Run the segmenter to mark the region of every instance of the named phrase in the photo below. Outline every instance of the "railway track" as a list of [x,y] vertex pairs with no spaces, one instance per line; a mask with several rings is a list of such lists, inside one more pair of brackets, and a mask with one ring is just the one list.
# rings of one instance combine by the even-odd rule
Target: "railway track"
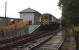
[[35,47],[41,44],[42,43],[43,43],[48,40],[53,36],[55,35],[50,35],[48,36],[42,37],[33,41],[29,42],[28,43],[21,46],[17,46],[13,48],[10,49],[12,49],[16,48],[16,50],[25,50],[23,49],[28,50],[30,50]]
[[57,32],[57,35],[56,35],[46,42],[30,50],[59,50],[59,49],[64,41],[64,35],[61,30],[58,34]]
[[[51,34],[51,31],[50,34],[47,32],[49,31],[44,31],[42,32],[41,32],[37,34],[33,34],[22,38],[18,40],[17,39],[13,41],[14,40],[6,41],[7,42],[3,41],[5,42],[0,42],[0,49],[7,48],[11,47],[20,46],[24,44],[26,44],[26,43],[39,38],[44,36],[49,35]],[[44,35],[44,33],[45,33],[45,34]]]
[[[57,33],[55,31],[53,34],[52,30],[51,33],[50,31],[48,35],[48,33],[46,34],[45,32],[46,36],[44,35],[45,36],[38,39],[32,41],[25,44],[16,46],[11,48],[10,50],[25,50],[23,49],[28,50],[30,50],[35,47],[41,44],[42,43],[46,42],[47,41]],[[40,36],[42,36],[41,34]]]

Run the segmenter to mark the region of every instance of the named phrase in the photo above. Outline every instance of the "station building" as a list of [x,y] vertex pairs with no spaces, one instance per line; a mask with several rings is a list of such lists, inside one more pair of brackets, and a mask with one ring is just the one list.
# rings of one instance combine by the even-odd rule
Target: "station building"
[[33,9],[29,8],[25,9],[19,12],[20,14],[20,18],[26,21],[28,21],[29,24],[28,29],[28,33],[32,33],[34,31],[40,26],[41,16],[42,16],[41,13],[40,13],[37,11]]
[[19,12],[20,14],[20,18],[25,20],[29,22],[30,25],[39,25],[41,20],[41,13],[40,13],[37,11],[30,8],[26,8],[28,9],[25,9]]

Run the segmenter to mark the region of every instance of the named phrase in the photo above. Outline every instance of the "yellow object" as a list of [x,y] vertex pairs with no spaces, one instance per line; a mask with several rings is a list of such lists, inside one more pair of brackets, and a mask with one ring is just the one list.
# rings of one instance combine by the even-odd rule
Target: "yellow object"
[[6,25],[0,26],[0,30],[5,30],[3,31],[12,30],[17,30],[21,28],[26,27],[28,24],[29,23],[23,20],[22,20],[18,22],[16,22],[14,23],[10,25],[11,24],[9,24],[5,26]]
[[77,32],[79,32],[79,26],[75,26],[77,27],[74,27],[74,30]]

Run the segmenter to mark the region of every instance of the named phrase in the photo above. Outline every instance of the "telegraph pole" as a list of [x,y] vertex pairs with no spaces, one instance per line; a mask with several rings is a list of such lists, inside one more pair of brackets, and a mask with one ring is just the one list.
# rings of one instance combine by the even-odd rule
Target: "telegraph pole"
[[5,1],[5,17],[6,19],[7,7],[7,1]]
[[7,1],[5,1],[5,18],[6,20],[5,21],[8,26],[8,20],[6,14],[7,16]]
[[[7,12],[7,1],[5,1],[5,23],[8,27],[8,21],[6,16]],[[6,35],[6,34],[5,30],[3,30],[4,34],[5,37]]]

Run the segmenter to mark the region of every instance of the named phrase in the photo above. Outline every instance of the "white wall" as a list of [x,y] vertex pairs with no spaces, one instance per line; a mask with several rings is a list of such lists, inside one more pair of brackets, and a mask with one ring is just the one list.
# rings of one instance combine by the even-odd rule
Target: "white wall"
[[29,25],[28,31],[29,29],[28,33],[29,31],[29,35],[30,34],[37,29],[40,25]]
[[22,13],[24,14],[20,14],[20,18],[26,20],[27,21],[31,20],[33,25],[34,23],[34,13]]
[[57,20],[56,19],[52,17],[52,22],[57,22]]

